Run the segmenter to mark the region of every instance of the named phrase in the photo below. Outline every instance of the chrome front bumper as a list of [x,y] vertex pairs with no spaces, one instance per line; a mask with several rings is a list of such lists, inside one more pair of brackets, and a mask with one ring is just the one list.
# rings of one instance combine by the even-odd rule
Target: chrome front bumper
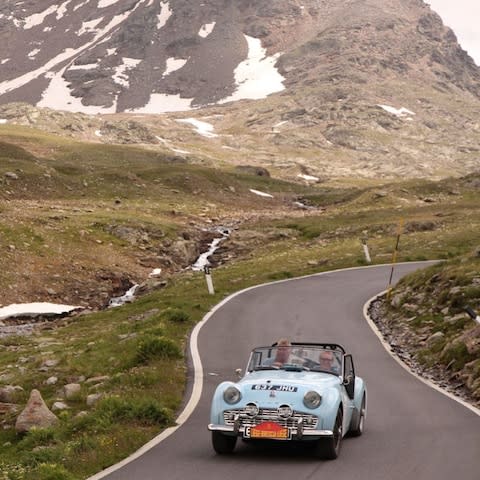
[[[305,429],[300,426],[298,427],[290,427],[291,431],[292,439],[300,440],[306,437],[332,437],[334,433],[330,430],[321,430]],[[244,426],[234,425],[208,424],[208,431],[217,431],[238,436],[243,436],[244,432]]]

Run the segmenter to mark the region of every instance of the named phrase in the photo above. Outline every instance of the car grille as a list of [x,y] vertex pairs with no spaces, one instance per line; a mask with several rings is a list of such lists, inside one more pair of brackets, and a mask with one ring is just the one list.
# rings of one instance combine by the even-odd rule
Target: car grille
[[313,415],[295,411],[291,417],[287,418],[280,418],[276,409],[260,409],[258,414],[254,417],[247,415],[244,409],[232,409],[224,411],[223,416],[226,425],[234,425],[234,420],[237,416],[241,426],[255,426],[267,421],[273,421],[283,427],[296,427],[301,419],[303,422],[303,429],[316,429],[318,422],[318,418]]

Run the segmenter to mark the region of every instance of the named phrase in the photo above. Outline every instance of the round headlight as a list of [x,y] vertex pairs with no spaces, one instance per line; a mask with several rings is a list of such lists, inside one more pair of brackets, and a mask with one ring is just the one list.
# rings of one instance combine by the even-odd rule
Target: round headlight
[[237,388],[233,386],[229,386],[224,392],[223,395],[224,401],[229,404],[234,404],[239,402],[241,398],[241,393]]
[[314,409],[318,407],[321,403],[322,398],[321,395],[314,391],[308,391],[304,396],[303,402],[306,407],[312,409]]
[[288,405],[282,405],[278,407],[278,413],[279,417],[284,418],[288,418],[292,416],[293,415],[293,411],[291,407]]
[[259,413],[259,409],[257,405],[254,403],[248,403],[245,407],[245,413],[249,416],[254,417]]

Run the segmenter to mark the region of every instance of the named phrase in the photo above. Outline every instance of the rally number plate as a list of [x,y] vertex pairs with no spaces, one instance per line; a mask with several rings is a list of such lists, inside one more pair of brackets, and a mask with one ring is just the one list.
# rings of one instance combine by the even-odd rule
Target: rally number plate
[[244,438],[257,439],[289,440],[291,437],[291,432],[289,428],[282,426],[274,422],[264,422],[254,427],[246,426],[244,432]]

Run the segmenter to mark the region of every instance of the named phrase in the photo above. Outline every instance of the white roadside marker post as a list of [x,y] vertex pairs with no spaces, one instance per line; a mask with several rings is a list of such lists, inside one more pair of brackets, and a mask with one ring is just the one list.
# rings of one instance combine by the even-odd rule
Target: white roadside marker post
[[471,318],[473,320],[480,324],[480,315],[477,315],[475,311],[469,306],[468,306],[464,309],[466,312]]
[[207,266],[204,267],[205,277],[209,294],[213,295],[215,293],[213,285],[213,281],[210,272],[210,268]]
[[371,263],[371,259],[370,255],[369,250],[366,239],[363,239],[362,242],[364,252],[367,263]]

